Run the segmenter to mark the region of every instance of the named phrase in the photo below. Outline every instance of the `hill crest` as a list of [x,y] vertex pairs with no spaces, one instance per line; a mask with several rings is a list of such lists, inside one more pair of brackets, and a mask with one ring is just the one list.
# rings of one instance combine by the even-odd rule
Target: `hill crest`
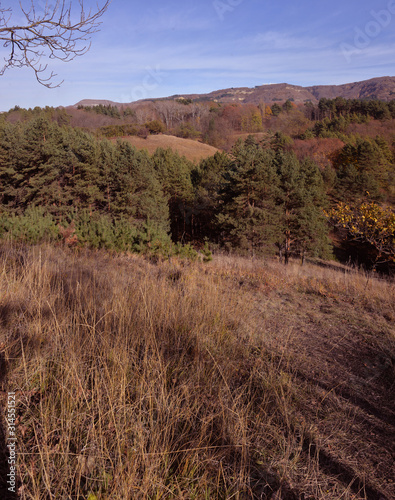
[[190,99],[195,102],[208,102],[253,104],[283,102],[289,99],[297,104],[302,104],[308,102],[315,104],[322,98],[333,99],[337,97],[342,97],[348,99],[375,99],[387,101],[395,99],[395,77],[385,76],[362,81],[336,85],[318,85],[305,87],[286,83],[267,84],[253,87],[243,87],[222,89],[203,94],[177,94],[172,96],[160,98],[152,98],[126,103],[121,103],[103,99],[85,99],[69,107],[88,106],[95,106],[101,104],[106,106],[110,105],[118,107],[131,106],[138,103],[165,100]]

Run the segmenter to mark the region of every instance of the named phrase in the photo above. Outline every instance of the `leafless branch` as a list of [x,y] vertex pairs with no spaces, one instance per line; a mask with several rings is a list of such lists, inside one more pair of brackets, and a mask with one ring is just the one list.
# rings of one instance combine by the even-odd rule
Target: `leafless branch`
[[47,0],[40,3],[40,11],[35,0],[30,0],[30,4],[28,9],[19,2],[19,10],[26,20],[20,25],[11,25],[13,8],[0,8],[0,40],[9,52],[8,56],[4,58],[4,64],[0,69],[0,75],[4,74],[7,69],[19,67],[30,67],[34,72],[39,83],[49,88],[59,87],[62,82],[54,83],[55,74],[51,71],[49,75],[45,75],[48,65],[41,62],[42,58],[55,59],[67,62],[86,53],[90,47],[90,39],[93,34],[98,31],[101,23],[100,19],[107,10],[111,0],[105,0],[101,7],[97,3],[95,10],[90,9],[86,12],[84,0],[78,0],[78,9],[73,9],[73,0],[54,0],[53,4]]

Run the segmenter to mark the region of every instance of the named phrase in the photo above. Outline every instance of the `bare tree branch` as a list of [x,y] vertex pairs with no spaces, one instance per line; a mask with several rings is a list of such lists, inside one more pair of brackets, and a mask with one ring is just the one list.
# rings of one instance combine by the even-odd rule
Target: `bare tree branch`
[[29,67],[34,71],[37,81],[48,88],[54,88],[60,86],[62,82],[56,84],[53,80],[56,75],[51,71],[49,75],[45,76],[48,65],[41,62],[41,58],[56,59],[67,62],[86,53],[90,47],[90,37],[99,30],[100,19],[107,10],[111,0],[105,0],[101,8],[98,3],[95,10],[90,9],[86,12],[84,0],[78,0],[78,9],[73,9],[73,0],[54,0],[54,5],[47,0],[40,3],[41,11],[37,10],[37,0],[30,0],[29,8],[23,7],[22,2],[19,2],[19,10],[26,20],[20,25],[11,25],[13,8],[2,8],[0,3],[0,41],[9,52],[8,57],[4,58],[4,64],[0,69],[0,77],[8,68]]

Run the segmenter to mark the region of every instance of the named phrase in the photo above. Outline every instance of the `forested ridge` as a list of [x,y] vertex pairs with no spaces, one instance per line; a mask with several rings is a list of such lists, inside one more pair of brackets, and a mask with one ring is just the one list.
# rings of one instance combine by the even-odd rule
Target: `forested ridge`
[[[395,180],[394,159],[395,127],[395,102],[336,99],[321,99],[317,106],[307,102],[302,108],[289,101],[269,106],[205,104],[179,99],[173,102],[158,102],[149,109],[120,109],[104,105],[77,109],[71,114],[66,110],[53,108],[22,110],[17,107],[2,115],[0,126],[0,235],[36,242],[43,240],[62,241],[69,245],[168,254],[175,252],[195,255],[193,248],[225,249],[249,255],[272,254],[287,262],[290,257],[332,257],[334,241],[338,256],[347,259],[353,257],[370,267],[393,261]],[[184,137],[198,137],[205,142],[221,147],[222,151],[199,162],[192,162],[169,149],[159,148],[151,155],[114,136],[135,133],[142,136],[164,132]],[[78,121],[87,116],[94,117],[89,126],[78,126]],[[98,125],[95,116],[113,120],[113,124]]]

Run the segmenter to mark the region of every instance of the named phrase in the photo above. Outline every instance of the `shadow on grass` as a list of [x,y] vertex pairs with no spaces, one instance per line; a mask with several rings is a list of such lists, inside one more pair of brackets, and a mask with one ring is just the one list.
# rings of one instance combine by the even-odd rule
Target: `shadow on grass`
[[[317,386],[329,393],[334,393],[337,397],[342,398],[363,411],[365,415],[375,417],[377,424],[373,423],[371,419],[363,418],[365,426],[368,426],[368,435],[373,435],[383,443],[387,443],[386,447],[389,452],[395,437],[395,416],[391,408],[375,405],[370,402],[366,399],[358,395],[346,386],[334,388],[331,383],[314,379],[314,378],[300,371],[295,370],[293,375],[307,383]],[[327,475],[335,477],[355,494],[362,495],[369,500],[391,500],[388,496],[378,489],[371,485],[366,478],[359,477],[353,469],[325,451],[320,447],[317,446],[311,438],[305,438],[302,443],[302,449],[305,455],[315,457],[321,470]]]

